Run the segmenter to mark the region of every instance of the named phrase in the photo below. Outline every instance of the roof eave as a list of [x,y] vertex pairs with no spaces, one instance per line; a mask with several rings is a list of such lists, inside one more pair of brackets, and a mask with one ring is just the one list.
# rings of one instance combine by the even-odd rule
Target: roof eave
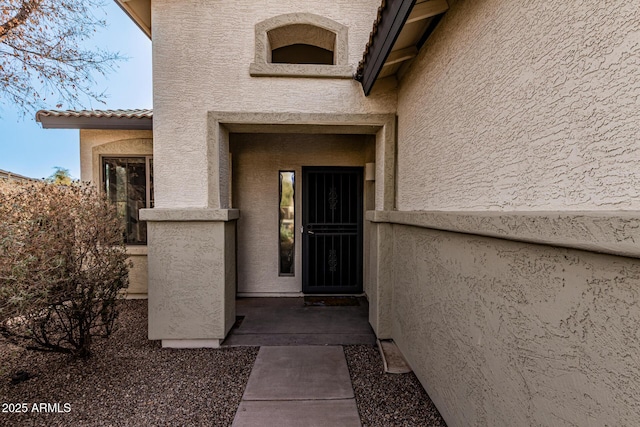
[[450,7],[454,0],[382,0],[372,31],[356,73],[356,80],[361,82],[365,96],[370,94],[376,81],[394,76],[398,79],[405,73],[422,46],[438,24],[442,16]]
[[38,115],[36,121],[41,123],[43,128],[48,129],[91,129],[124,130],[152,130],[153,122],[153,118],[136,118],[114,117],[71,117],[49,116]]
[[8,171],[0,169],[0,179],[9,179],[29,181],[40,181],[40,179],[33,178],[22,175]]
[[374,34],[370,43],[372,48],[365,55],[361,82],[365,95],[368,96],[384,64],[392,49],[394,44],[415,4],[415,0],[388,0],[381,11],[381,15],[378,20],[380,26]]
[[152,38],[151,27],[151,7],[150,0],[114,0],[118,5],[150,39]]

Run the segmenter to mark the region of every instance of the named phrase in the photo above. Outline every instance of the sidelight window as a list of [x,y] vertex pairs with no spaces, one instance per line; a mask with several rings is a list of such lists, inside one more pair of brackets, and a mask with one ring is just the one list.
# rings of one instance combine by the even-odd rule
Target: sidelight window
[[279,171],[279,276],[294,276],[295,255],[295,213],[294,209],[295,195],[295,175],[293,171]]

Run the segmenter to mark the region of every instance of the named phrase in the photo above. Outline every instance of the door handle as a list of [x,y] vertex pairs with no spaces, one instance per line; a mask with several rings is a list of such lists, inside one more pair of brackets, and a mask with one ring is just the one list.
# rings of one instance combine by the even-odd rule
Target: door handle
[[[304,234],[304,226],[301,226],[300,229],[301,234]],[[313,231],[309,230],[308,231],[307,230],[308,234],[313,234],[311,235],[316,234]]]

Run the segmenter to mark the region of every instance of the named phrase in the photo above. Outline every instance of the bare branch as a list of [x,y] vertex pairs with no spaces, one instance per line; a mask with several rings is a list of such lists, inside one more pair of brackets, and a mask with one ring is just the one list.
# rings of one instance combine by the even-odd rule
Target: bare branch
[[113,205],[94,187],[83,186],[79,184],[57,185],[43,182],[23,185],[0,181],[0,246],[0,320],[0,334],[12,335],[14,339],[45,350],[69,352],[77,356],[88,357],[93,336],[109,336],[117,315],[117,301],[122,296],[121,291],[128,286],[128,269],[131,264],[127,261],[126,248],[122,239],[123,225]]
[[113,70],[116,63],[123,58],[119,54],[97,49],[85,49],[82,44],[94,35],[96,30],[106,27],[106,22],[95,15],[104,8],[104,0],[1,0],[0,15],[0,97],[0,103],[16,106],[26,112],[44,107],[45,97],[48,104],[63,105],[67,108],[75,108],[93,100],[102,102],[105,94],[93,89],[95,82],[93,76],[97,73],[104,75]]
[[0,41],[4,41],[3,40],[11,30],[25,23],[31,14],[39,7],[43,0],[30,0],[28,1],[22,1],[20,8],[16,14],[10,19],[6,22],[0,26]]

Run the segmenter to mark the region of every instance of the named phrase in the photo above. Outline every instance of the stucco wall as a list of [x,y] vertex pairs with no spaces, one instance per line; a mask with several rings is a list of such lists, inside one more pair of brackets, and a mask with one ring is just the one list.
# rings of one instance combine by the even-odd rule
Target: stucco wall
[[179,221],[174,218],[168,221],[147,221],[151,244],[149,246],[149,278],[152,284],[149,288],[149,339],[176,340],[223,340],[235,321],[235,301],[233,297],[235,289],[235,223],[220,221]]
[[640,286],[640,260],[634,259],[399,225],[393,225],[393,254],[388,266],[393,269],[393,337],[450,426],[486,425],[491,426],[568,426],[639,425],[640,377],[640,336],[637,326],[640,322],[640,307],[637,303]]
[[[391,334],[450,426],[486,425],[491,426],[533,425],[567,426],[640,425],[640,365],[638,355],[640,260],[556,247],[580,234],[590,235],[588,245],[604,251],[629,243],[628,253],[637,254],[637,227],[594,228],[580,216],[595,211],[615,218],[622,209],[632,216],[640,207],[640,10],[635,4],[611,1],[555,2],[524,2],[489,0],[455,2],[400,83],[398,97],[397,213],[411,223],[410,215],[428,211],[441,220],[444,211],[462,211],[475,226],[459,227],[458,233],[432,230],[429,226],[392,225],[392,253],[384,267],[392,272]],[[496,238],[518,224],[508,238],[547,241],[549,246],[472,235],[483,232],[485,211],[551,211],[562,216],[566,234],[549,226],[554,222],[496,220]]]
[[640,83],[640,9],[636,3],[615,1],[547,2],[525,2],[490,0],[462,0],[455,3],[424,47],[400,86],[398,97],[398,209],[405,210],[592,210],[640,209]]
[[138,130],[102,130],[84,129],[80,131],[80,152],[81,180],[97,183],[101,183],[99,156],[104,155],[126,156],[127,155],[153,155],[153,136],[152,131]]
[[[80,130],[80,153],[81,181],[90,181],[101,187],[101,175],[100,156],[153,155],[153,148],[152,131],[144,131],[136,130],[132,131],[118,130]],[[127,291],[127,298],[146,298],[148,285],[147,262],[147,246],[131,245],[127,250],[133,265],[129,273],[129,287]]]
[[[233,164],[233,207],[239,209],[241,216],[237,222],[238,232],[238,293],[298,293],[302,291],[302,268],[301,257],[302,241],[299,229],[302,223],[302,166],[364,166],[366,162],[374,162],[375,141],[373,135],[241,134],[231,134],[230,142]],[[295,171],[295,238],[295,277],[278,276],[278,212],[279,171]]]
[[213,2],[153,0],[154,128],[156,183],[156,206],[161,208],[180,207],[216,207],[209,197],[205,183],[218,177],[209,176],[207,136],[207,111],[259,112],[360,113],[394,113],[396,106],[396,94],[392,89],[380,92],[368,98],[364,97],[359,83],[349,79],[269,77],[250,77],[249,66],[255,59],[255,24],[278,15],[297,12],[313,13],[336,21],[348,27],[348,61],[355,69],[368,39],[380,0],[319,2],[308,0],[271,0],[249,1],[225,0]]

